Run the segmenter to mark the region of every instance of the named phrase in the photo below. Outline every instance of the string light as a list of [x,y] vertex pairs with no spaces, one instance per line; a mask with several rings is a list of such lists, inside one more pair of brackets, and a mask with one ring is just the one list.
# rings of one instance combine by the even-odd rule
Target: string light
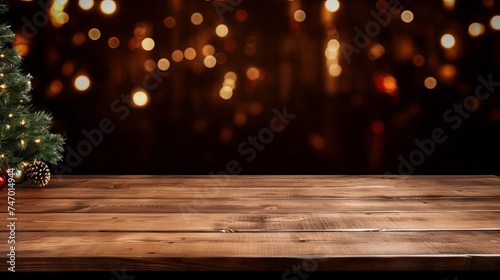
[[26,145],[26,144],[24,140],[22,139],[20,141],[21,143],[21,145],[24,149]]
[[35,139],[34,142],[38,144],[41,143],[41,139]]

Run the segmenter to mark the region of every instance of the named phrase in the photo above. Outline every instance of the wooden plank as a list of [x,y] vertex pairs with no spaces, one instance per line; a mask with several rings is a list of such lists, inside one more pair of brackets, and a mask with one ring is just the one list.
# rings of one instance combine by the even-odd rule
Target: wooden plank
[[[500,212],[455,212],[443,213],[439,212],[421,213],[312,213],[278,214],[218,213],[185,213],[181,214],[163,213],[95,213],[91,214],[83,213],[17,214],[17,226],[20,231],[66,231],[97,232],[101,231],[150,232],[210,232],[233,231],[237,232],[298,231],[413,231],[436,230],[468,230],[472,231],[487,230],[500,230]],[[7,231],[8,227],[1,227],[0,231]]]
[[118,267],[130,269],[161,269],[244,270],[248,269],[271,270],[285,270],[290,268],[290,261],[317,260],[318,270],[357,269],[383,270],[406,269],[446,269],[455,270],[474,269],[474,266],[483,267],[482,262],[486,260],[489,264],[488,268],[500,267],[500,246],[492,246],[500,243],[500,232],[496,231],[468,232],[464,231],[448,232],[365,232],[280,232],[258,233],[107,233],[87,232],[19,232],[18,237],[18,252],[19,270],[45,267],[54,270],[72,270],[76,267],[99,270],[112,268],[114,263]]
[[[312,260],[317,261],[319,270],[405,270],[419,269],[456,270],[495,269],[500,267],[500,181],[498,176],[302,176],[237,176],[221,183],[209,176],[65,176],[60,179],[55,177],[49,186],[44,188],[33,188],[18,186],[16,193],[16,242],[18,267],[22,270],[108,270],[112,268],[138,270],[276,270],[287,271],[294,265],[301,265]],[[7,227],[0,227],[0,240],[7,240]],[[0,199],[6,201],[5,189],[0,192]],[[0,261],[6,261],[4,254],[0,254]],[[5,208],[0,210],[5,220]]]
[[465,186],[459,187],[447,186],[421,187],[409,186],[389,187],[385,186],[373,187],[296,187],[222,187],[218,188],[202,187],[186,187],[154,185],[149,185],[140,183],[123,185],[95,186],[93,181],[86,186],[74,187],[58,187],[54,186],[43,188],[17,188],[16,195],[19,199],[28,198],[38,198],[45,197],[65,199],[78,198],[96,199],[107,198],[165,199],[170,198],[197,199],[202,200],[212,198],[239,199],[256,198],[254,199],[307,198],[323,199],[328,198],[396,198],[400,199],[417,198],[431,198],[435,197],[446,198],[457,198],[470,197],[485,198],[500,197],[500,186]]
[[192,213],[317,213],[326,212],[330,213],[365,212],[433,212],[500,211],[500,198],[476,198],[442,199],[438,198],[430,199],[312,199],[196,199],[174,199],[170,198],[158,199],[116,199],[112,198],[96,199],[88,199],[84,198],[74,199],[26,198],[22,197],[16,203],[16,213],[141,213],[181,213],[185,212]]
[[288,186],[292,187],[329,186],[403,186],[407,185],[420,186],[440,186],[444,185],[451,186],[488,185],[498,185],[500,177],[492,175],[420,175],[416,176],[408,175],[246,175],[228,176],[216,175],[212,176],[208,175],[114,175],[86,175],[82,176],[74,175],[68,175],[60,176],[54,175],[51,184],[69,184],[72,186],[77,186],[90,180],[99,185],[97,186],[107,186],[115,184],[134,184],[138,182],[149,185],[201,186],[208,187],[238,186],[247,187],[255,187]]

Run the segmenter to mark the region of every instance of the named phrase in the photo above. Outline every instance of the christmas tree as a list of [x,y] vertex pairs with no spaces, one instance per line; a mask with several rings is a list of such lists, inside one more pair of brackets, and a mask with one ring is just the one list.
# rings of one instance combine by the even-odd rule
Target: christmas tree
[[[23,74],[20,68],[22,61],[21,55],[12,45],[15,35],[10,26],[0,20],[0,168],[5,174],[9,168],[26,171],[26,176],[35,183],[43,186],[47,184],[50,177],[46,163],[57,163],[62,157],[64,139],[61,135],[50,132],[53,117],[48,113],[40,110],[36,111],[31,102],[31,75]],[[5,15],[8,11],[8,5],[0,2],[0,15]]]

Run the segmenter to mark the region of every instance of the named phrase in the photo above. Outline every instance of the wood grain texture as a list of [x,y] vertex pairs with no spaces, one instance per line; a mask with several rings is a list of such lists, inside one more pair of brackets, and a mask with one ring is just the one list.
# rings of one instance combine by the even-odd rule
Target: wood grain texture
[[[16,243],[17,271],[97,271],[101,270],[172,271],[282,271],[284,275],[295,266],[306,266],[315,271],[392,270],[500,270],[500,177],[487,175],[467,176],[344,176],[340,175],[252,176],[213,177],[209,176],[122,176],[55,176],[47,188],[36,188],[20,185],[16,189]],[[7,192],[4,188],[0,193],[0,219],[7,220]],[[6,251],[10,228],[2,226],[0,230],[0,243]],[[6,271],[6,254],[1,252],[0,259]]]

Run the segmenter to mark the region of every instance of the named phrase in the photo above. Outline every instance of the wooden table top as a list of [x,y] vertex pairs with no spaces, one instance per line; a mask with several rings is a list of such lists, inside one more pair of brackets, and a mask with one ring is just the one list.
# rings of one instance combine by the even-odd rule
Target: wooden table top
[[[16,271],[97,271],[101,270],[152,271],[281,271],[288,274],[295,266],[307,271],[391,270],[500,270],[500,178],[496,176],[311,176],[237,176],[226,178],[213,178],[209,176],[70,176],[53,179],[44,189],[16,185],[15,208]],[[7,270],[8,236],[12,234],[8,226],[0,226],[1,258],[2,270]],[[7,187],[0,191],[2,222],[8,225],[7,202]]]

